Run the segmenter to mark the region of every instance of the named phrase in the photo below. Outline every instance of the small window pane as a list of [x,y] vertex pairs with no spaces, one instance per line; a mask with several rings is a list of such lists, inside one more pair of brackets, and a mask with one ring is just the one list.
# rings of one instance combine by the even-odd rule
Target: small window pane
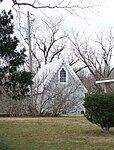
[[60,72],[60,82],[66,82],[66,72],[63,67],[62,70]]

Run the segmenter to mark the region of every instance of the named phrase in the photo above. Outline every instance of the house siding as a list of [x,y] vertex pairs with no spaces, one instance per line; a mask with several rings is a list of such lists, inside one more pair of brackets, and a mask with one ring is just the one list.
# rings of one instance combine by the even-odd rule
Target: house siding
[[[72,113],[81,114],[82,111],[84,111],[83,102],[84,96],[85,98],[85,93],[84,88],[81,82],[77,79],[77,82],[73,77],[67,68],[65,68],[67,72],[67,77],[68,77],[66,85],[59,82],[59,72],[61,67],[64,67],[64,65],[60,67],[54,75],[51,80],[52,81],[48,83],[48,86],[46,86],[43,92],[38,95],[37,100],[38,109],[40,112],[41,113],[43,111],[48,111],[46,112],[54,111],[54,109],[56,109],[55,111],[61,111],[68,113]],[[41,109],[42,107],[42,111]]]

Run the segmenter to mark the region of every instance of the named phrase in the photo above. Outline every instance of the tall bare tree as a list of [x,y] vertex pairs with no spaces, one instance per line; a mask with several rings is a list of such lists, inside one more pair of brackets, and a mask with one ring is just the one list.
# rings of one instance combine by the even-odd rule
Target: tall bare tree
[[[19,0],[11,0],[12,4],[12,5],[21,7],[22,6],[28,6],[35,9],[40,9],[44,8],[55,9],[59,8],[60,9],[64,9],[72,14],[74,14],[74,13],[79,16],[80,14],[79,15],[79,10],[84,11],[86,9],[90,11],[91,13],[94,6],[94,3],[92,3],[92,0],[84,1],[86,0],[78,0],[74,2],[75,1],[67,0],[62,0],[54,1],[50,3],[50,1],[45,2],[38,0],[25,1]],[[4,0],[0,0],[1,3]]]
[[[112,52],[114,48],[114,40],[113,31],[114,30],[110,29],[107,34],[106,36],[102,31],[100,35],[97,35],[96,40],[94,40],[94,44],[93,45],[88,42],[93,42],[91,41],[87,41],[87,40],[84,42],[80,41],[82,40],[79,35],[80,34],[73,35],[73,39],[70,39],[74,50],[75,52],[76,57],[78,57],[88,69],[93,76],[95,80],[99,80],[107,78],[109,78],[111,74],[114,69],[113,65],[112,67],[111,65],[112,57]],[[102,91],[102,89],[100,85],[96,85],[98,90],[101,91]],[[107,88],[109,88],[110,85],[108,85]]]
[[[34,87],[34,100],[36,104],[34,108],[34,111],[35,109],[37,113],[41,115],[41,114],[45,115],[46,114],[51,113],[53,116],[58,115],[62,113],[68,113],[72,111],[74,113],[79,113],[78,110],[81,106],[82,108],[83,98],[83,94],[80,95],[80,91],[81,85],[80,83],[75,84],[73,83],[69,83],[66,85],[61,85],[57,83],[55,82],[57,81],[53,81],[47,86],[43,86],[43,88],[41,91],[41,84],[44,83],[42,79],[42,83],[41,83],[38,81],[37,81],[35,86]],[[83,91],[83,88],[82,89]]]
[[34,34],[34,38],[36,42],[35,42],[37,45],[36,49],[39,51],[39,49],[41,53],[43,56],[43,61],[46,65],[48,62],[52,62],[55,57],[59,58],[59,57],[61,53],[64,49],[66,45],[67,35],[64,31],[61,30],[62,20],[62,18],[58,19],[59,20],[55,20],[50,18],[49,18],[45,20],[43,20],[44,27],[43,25],[43,34],[41,30],[40,34],[38,33]]

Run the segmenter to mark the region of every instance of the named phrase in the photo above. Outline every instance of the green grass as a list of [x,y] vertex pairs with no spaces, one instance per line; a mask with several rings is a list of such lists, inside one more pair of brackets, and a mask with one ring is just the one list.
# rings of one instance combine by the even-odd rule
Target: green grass
[[0,150],[114,150],[114,128],[110,129],[110,134],[106,134],[101,131],[100,127],[94,125],[89,122],[83,117],[78,117],[80,116],[74,117],[75,116],[71,117],[57,117],[53,118],[49,117],[45,118],[46,117],[40,118],[42,117],[36,118],[1,118],[0,121]]

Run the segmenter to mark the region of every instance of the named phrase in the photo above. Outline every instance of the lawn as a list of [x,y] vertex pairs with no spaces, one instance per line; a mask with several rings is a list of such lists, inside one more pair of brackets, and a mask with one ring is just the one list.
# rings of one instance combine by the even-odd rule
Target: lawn
[[0,118],[0,150],[114,150],[114,128],[110,129],[110,134],[106,134],[101,131],[100,127],[97,126],[87,121],[84,117],[78,116],[74,116],[70,117],[57,117],[53,118],[49,117],[45,118],[46,117],[32,118]]

